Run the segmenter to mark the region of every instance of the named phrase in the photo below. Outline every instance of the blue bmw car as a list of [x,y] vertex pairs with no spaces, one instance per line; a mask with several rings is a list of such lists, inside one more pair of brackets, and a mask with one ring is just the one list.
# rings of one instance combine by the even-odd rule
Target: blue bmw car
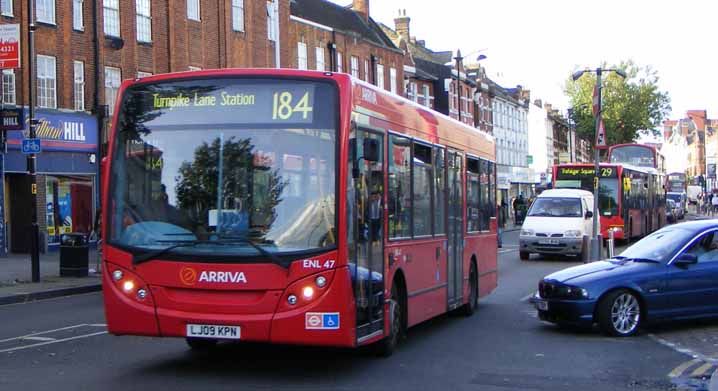
[[546,276],[539,282],[538,291],[533,298],[540,319],[557,324],[569,324],[589,327],[596,323],[604,333],[615,336],[629,336],[635,334],[641,325],[647,322],[708,317],[718,317],[718,220],[704,220],[683,223],[665,227],[647,236],[625,250],[621,255],[605,260],[568,268]]

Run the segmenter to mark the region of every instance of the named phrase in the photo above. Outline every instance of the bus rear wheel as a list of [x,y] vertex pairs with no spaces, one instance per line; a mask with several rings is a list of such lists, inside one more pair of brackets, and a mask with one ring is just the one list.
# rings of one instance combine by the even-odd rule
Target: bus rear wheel
[[185,339],[187,344],[191,349],[193,351],[208,351],[212,349],[217,345],[218,341],[213,339],[199,338],[195,338],[189,337]]

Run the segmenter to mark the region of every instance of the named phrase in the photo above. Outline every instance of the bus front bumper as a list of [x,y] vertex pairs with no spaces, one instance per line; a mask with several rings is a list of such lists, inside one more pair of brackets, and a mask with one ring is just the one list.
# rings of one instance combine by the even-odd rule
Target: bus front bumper
[[346,268],[340,268],[324,293],[314,301],[288,310],[279,303],[285,297],[282,290],[255,292],[257,301],[245,306],[237,305],[248,292],[231,291],[217,292],[202,290],[184,292],[180,306],[177,299],[178,291],[158,286],[149,286],[150,296],[144,303],[134,300],[119,289],[111,278],[109,272],[103,273],[104,296],[108,329],[111,334],[165,337],[186,337],[188,325],[206,325],[239,326],[239,341],[347,347],[356,346],[354,305],[349,274]]

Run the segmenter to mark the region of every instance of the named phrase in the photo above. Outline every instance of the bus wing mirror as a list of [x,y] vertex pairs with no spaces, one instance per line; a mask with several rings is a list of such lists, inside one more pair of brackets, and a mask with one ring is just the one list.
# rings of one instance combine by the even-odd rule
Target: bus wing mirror
[[586,211],[585,216],[586,219],[592,218],[593,216],[593,212],[591,211]]
[[364,142],[364,146],[363,157],[366,161],[375,162],[380,161],[380,148],[379,141],[375,139],[368,138],[363,140]]

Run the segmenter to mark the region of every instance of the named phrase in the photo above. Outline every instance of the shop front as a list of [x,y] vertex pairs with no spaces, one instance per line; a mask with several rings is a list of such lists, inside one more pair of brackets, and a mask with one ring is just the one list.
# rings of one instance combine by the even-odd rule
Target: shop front
[[42,150],[37,156],[37,205],[32,206],[31,179],[27,172],[27,160],[20,150],[21,141],[27,134],[27,130],[8,132],[7,151],[5,158],[4,199],[6,241],[9,252],[26,253],[30,251],[31,207],[37,207],[40,227],[41,251],[57,249],[61,234],[75,232],[87,234],[93,233],[96,210],[98,206],[98,191],[97,174],[99,162],[97,158],[97,122],[95,117],[85,113],[50,110],[37,110],[35,116],[38,121],[36,132],[41,141]]

